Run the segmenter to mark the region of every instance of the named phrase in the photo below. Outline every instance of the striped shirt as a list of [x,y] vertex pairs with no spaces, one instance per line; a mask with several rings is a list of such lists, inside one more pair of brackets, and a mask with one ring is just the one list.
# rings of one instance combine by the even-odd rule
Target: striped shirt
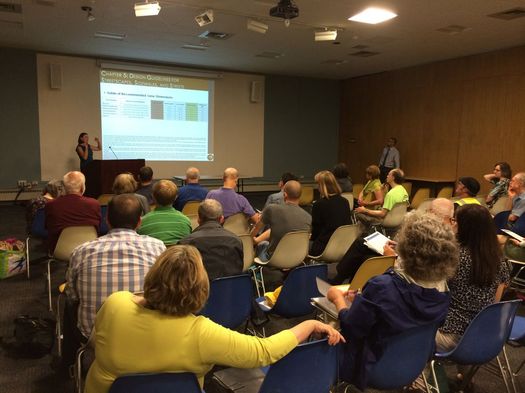
[[162,242],[148,236],[140,236],[134,230],[124,229],[113,229],[106,235],[79,246],[73,251],[70,261],[70,265],[66,275],[67,280],[66,293],[73,300],[79,300],[78,313],[78,327],[84,336],[89,337],[97,312],[107,297],[115,291],[124,291],[137,292],[143,290],[144,277],[157,258],[166,248]]
[[171,206],[158,206],[155,210],[143,216],[141,225],[138,230],[138,233],[144,235],[148,235],[164,242],[165,245],[171,245],[175,244],[181,239],[187,236],[191,233],[191,223],[188,217],[175,209]]

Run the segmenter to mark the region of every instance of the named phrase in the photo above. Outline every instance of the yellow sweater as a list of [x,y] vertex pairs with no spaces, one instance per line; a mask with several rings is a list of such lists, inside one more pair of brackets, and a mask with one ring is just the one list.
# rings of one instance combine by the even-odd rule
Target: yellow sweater
[[291,331],[286,330],[265,339],[237,333],[221,326],[202,316],[189,315],[184,317],[177,317],[165,315],[138,305],[132,299],[133,295],[129,292],[116,292],[107,299],[97,315],[95,326],[95,341],[96,359],[88,372],[85,393],[106,393],[117,376],[125,374],[167,372],[191,372],[195,373],[202,387],[205,374],[216,364],[235,367],[251,368],[263,366],[275,362],[292,350],[298,343],[295,335]]

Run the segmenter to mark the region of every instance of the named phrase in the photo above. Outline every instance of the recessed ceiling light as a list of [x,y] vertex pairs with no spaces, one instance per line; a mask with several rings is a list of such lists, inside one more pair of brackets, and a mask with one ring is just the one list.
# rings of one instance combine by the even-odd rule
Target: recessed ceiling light
[[398,15],[386,9],[377,8],[373,7],[369,7],[363,11],[349,18],[347,20],[358,22],[372,24],[378,24],[396,17]]
[[135,3],[134,8],[136,18],[137,17],[150,16],[154,16],[158,15],[161,9],[160,5],[157,1],[149,3],[147,0],[144,2]]
[[315,31],[314,34],[314,40],[317,41],[334,41],[337,37],[337,33],[338,33],[336,29],[325,29],[327,30]]
[[94,36],[97,38],[101,38],[117,40],[124,40],[124,39],[126,36],[126,34],[113,33],[109,32],[103,32],[99,31],[94,34]]

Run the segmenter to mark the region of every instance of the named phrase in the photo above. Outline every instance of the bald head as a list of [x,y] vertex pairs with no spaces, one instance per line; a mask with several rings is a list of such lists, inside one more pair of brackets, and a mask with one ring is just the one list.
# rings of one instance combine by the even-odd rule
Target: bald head
[[519,172],[514,175],[511,180],[512,183],[511,186],[514,190],[520,193],[524,190],[525,190],[525,172]]
[[65,174],[63,178],[64,189],[67,194],[78,194],[82,195],[85,190],[85,175],[78,171],[72,171]]
[[195,167],[189,167],[186,171],[186,182],[189,183],[198,183],[200,177],[200,173],[198,169]]
[[284,196],[286,201],[294,202],[298,202],[301,195],[301,185],[298,181],[294,180],[290,180],[285,184],[283,188]]
[[429,211],[443,220],[443,222],[447,224],[451,224],[454,216],[454,205],[452,201],[448,199],[444,198],[437,198],[432,201]]
[[237,183],[238,177],[238,173],[237,169],[233,168],[226,168],[224,171],[223,175],[224,187],[227,188],[235,188]]

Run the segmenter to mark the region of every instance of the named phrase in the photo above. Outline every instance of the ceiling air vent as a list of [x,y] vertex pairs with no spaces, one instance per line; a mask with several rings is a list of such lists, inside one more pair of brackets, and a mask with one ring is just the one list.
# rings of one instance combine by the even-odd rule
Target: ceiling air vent
[[1,3],[0,1],[0,12],[12,13],[21,14],[22,12],[22,5],[20,4],[6,3]]
[[198,45],[192,44],[186,44],[181,47],[184,49],[201,51],[209,49],[207,45],[203,45],[197,44]]
[[455,35],[471,29],[471,28],[459,25],[451,25],[437,29],[437,31],[448,34],[453,35]]
[[271,59],[276,59],[280,58],[284,56],[284,54],[275,52],[263,52],[254,56],[259,57]]
[[367,57],[374,56],[379,54],[379,52],[375,52],[371,51],[361,50],[361,51],[350,53],[351,56],[362,57]]
[[505,20],[511,20],[523,17],[525,16],[525,8],[514,8],[502,12],[486,15],[489,17]]
[[218,32],[206,31],[202,33],[197,37],[204,38],[209,38],[219,40],[224,40],[229,39],[232,35],[233,34]]
[[348,60],[330,59],[331,60],[326,60],[321,62],[321,64],[329,65],[333,65],[338,66],[344,64],[345,64],[349,61]]
[[363,50],[369,47],[368,45],[359,44],[359,45],[352,46],[352,49],[361,50]]

